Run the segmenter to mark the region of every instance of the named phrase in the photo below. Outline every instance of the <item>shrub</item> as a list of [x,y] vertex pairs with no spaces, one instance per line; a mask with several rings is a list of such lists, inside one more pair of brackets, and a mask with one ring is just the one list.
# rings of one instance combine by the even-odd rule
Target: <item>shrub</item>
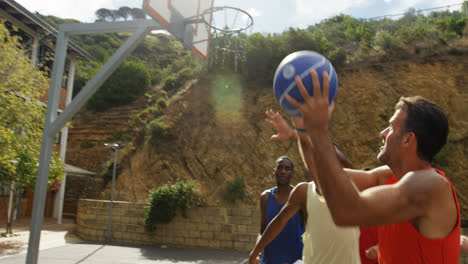
[[126,61],[121,65],[90,99],[87,105],[89,109],[96,111],[102,111],[110,107],[128,103],[134,100],[139,94],[147,89],[150,85],[150,80],[148,72],[145,65],[141,62],[131,61]]
[[193,71],[189,68],[188,67],[184,68],[175,74],[172,74],[167,77],[164,84],[163,89],[166,91],[171,91],[178,88],[183,87],[188,80],[193,77]]
[[[106,161],[104,169],[101,173],[105,183],[106,183],[112,180],[113,173],[114,159],[115,158],[113,158]],[[122,171],[122,167],[118,162],[116,165],[116,178]]]
[[345,64],[346,60],[346,53],[344,49],[340,48],[336,48],[328,54],[328,58],[334,67],[335,69],[339,69]]
[[397,52],[402,50],[402,48],[397,38],[390,33],[385,31],[378,31],[375,38],[375,48],[385,54],[386,53],[392,53]]
[[149,108],[148,110],[151,116],[151,118],[157,118],[163,115],[164,112],[162,108],[158,105],[154,105],[150,107]]
[[160,108],[163,109],[167,107],[167,103],[166,99],[162,98],[158,98],[156,101],[156,105]]
[[154,231],[156,228],[156,224],[161,223],[169,223],[175,216],[178,209],[183,217],[187,218],[186,209],[199,205],[198,200],[199,192],[196,188],[196,181],[187,182],[179,181],[174,184],[168,184],[156,189],[150,190],[150,204],[146,211],[146,217],[144,220],[145,229],[150,232]]
[[174,138],[173,132],[171,127],[165,124],[159,119],[155,119],[150,122],[147,126],[147,137],[148,141],[151,145],[155,146],[164,141],[165,140],[170,140]]
[[224,199],[228,202],[233,203],[238,200],[242,200],[244,198],[245,192],[245,185],[243,177],[237,176],[231,181],[226,181],[226,188],[227,190],[224,196]]
[[187,68],[184,68],[176,74],[176,85],[180,87],[181,86],[182,86],[193,76],[193,72],[190,68],[186,67]]
[[174,74],[170,74],[165,80],[163,87],[163,88],[166,92],[175,89],[176,85],[176,78]]
[[131,140],[132,138],[129,132],[127,131],[122,130],[118,130],[118,131],[112,133],[112,136],[108,139],[111,141],[124,141],[126,142]]
[[151,85],[153,85],[157,84],[161,82],[163,78],[163,72],[158,68],[154,68],[149,70],[149,73],[151,81]]

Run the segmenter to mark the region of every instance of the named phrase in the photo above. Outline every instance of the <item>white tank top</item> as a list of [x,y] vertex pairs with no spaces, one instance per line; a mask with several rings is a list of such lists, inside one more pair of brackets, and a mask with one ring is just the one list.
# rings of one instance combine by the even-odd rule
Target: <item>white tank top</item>
[[303,242],[304,246],[303,253],[303,264],[360,264],[359,247],[359,227],[339,227],[335,225],[333,221],[325,200],[323,197],[317,194],[314,182],[309,182],[307,192],[307,210],[308,216],[305,233],[303,235]]

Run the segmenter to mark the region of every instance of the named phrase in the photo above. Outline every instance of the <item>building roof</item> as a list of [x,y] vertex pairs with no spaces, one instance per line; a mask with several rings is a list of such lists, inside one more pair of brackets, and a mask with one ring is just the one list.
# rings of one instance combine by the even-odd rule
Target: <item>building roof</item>
[[[16,20],[14,21],[10,21],[12,24],[19,23],[31,29],[34,32],[25,32],[34,36],[34,33],[38,33],[42,36],[53,35],[55,40],[57,37],[58,31],[36,15],[32,13],[22,6],[13,0],[0,0],[0,16],[6,16],[8,20]],[[90,54],[80,47],[75,43],[70,40],[69,43],[69,51],[67,52],[74,54],[75,56],[91,60],[95,59]]]

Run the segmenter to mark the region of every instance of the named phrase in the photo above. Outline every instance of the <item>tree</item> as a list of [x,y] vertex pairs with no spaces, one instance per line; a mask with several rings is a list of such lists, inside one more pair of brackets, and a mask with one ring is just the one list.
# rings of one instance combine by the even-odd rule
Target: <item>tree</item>
[[[12,222],[17,202],[14,198],[20,187],[33,187],[35,184],[39,159],[43,125],[45,117],[45,109],[38,101],[41,95],[45,93],[49,82],[43,72],[30,65],[30,60],[20,48],[19,38],[10,36],[10,32],[0,22],[0,68],[0,186],[9,188],[11,202],[7,212],[8,216],[6,232],[12,234]],[[50,184],[63,176],[64,166],[55,153],[51,160],[49,179]]]
[[98,19],[98,21],[114,21],[115,19],[115,15],[113,11],[105,8],[100,8],[102,9],[98,9],[95,13]]
[[121,17],[126,21],[131,14],[132,10],[130,7],[125,6],[118,8],[118,13],[120,17]]
[[104,83],[94,95],[90,99],[87,104],[88,109],[95,111],[103,111],[113,106],[122,105],[130,102],[137,98],[138,96],[150,86],[150,79],[148,71],[144,63],[140,61],[125,61]]
[[146,17],[145,13],[142,9],[138,8],[134,8],[132,9],[131,10],[131,14],[130,14],[133,18],[134,19],[144,19]]

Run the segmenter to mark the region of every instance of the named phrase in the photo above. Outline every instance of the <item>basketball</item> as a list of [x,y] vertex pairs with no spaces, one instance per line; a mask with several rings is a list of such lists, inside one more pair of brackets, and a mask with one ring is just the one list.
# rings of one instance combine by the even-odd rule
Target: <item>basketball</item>
[[329,104],[333,101],[336,95],[338,86],[338,80],[337,75],[333,66],[324,56],[316,52],[304,50],[295,52],[285,57],[279,65],[275,73],[273,88],[275,96],[281,107],[289,114],[295,116],[301,116],[300,111],[294,106],[286,100],[285,95],[288,94],[300,103],[305,102],[296,84],[295,79],[296,74],[300,76],[305,87],[311,96],[313,96],[313,86],[311,74],[311,71],[315,69],[318,75],[318,78],[322,88],[322,72],[327,71],[329,78]]

